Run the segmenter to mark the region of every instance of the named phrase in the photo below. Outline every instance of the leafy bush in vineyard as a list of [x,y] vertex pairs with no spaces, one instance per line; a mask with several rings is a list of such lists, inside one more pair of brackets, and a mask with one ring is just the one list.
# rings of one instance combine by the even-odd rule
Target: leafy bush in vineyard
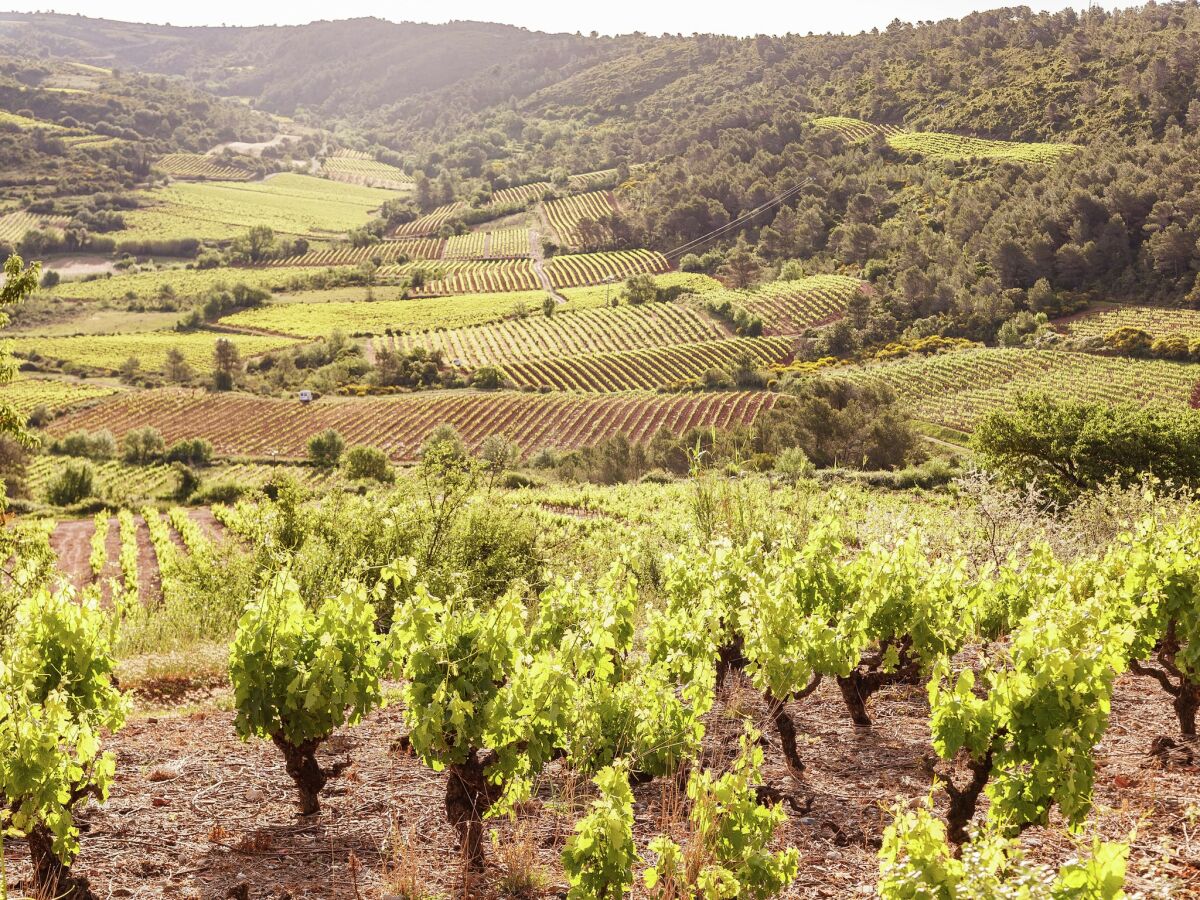
[[89,798],[104,801],[115,773],[115,756],[100,751],[102,732],[117,730],[124,722],[127,705],[114,684],[110,621],[100,608],[94,592],[77,598],[69,588],[53,593],[44,589],[29,595],[18,616],[14,639],[0,659],[0,826],[6,834],[25,837],[31,853],[34,885],[41,895],[72,900],[93,900],[86,878],[72,874],[69,866],[79,850],[79,830],[74,817],[76,808]]
[[728,771],[718,777],[706,770],[693,770],[686,792],[692,803],[688,818],[689,839],[683,848],[667,835],[659,835],[649,846],[657,856],[657,863],[643,874],[645,882],[652,895],[661,898],[722,897],[768,898],[777,895],[796,878],[800,851],[792,848],[772,853],[768,848],[777,828],[788,818],[779,804],[770,805],[760,802],[756,788],[761,785],[762,748],[757,745],[758,734],[752,733],[742,738],[741,752]]
[[1052,807],[1057,805],[1068,823],[1078,825],[1090,810],[1095,766],[1092,752],[1107,727],[1113,682],[1124,668],[1133,635],[1127,613],[1140,601],[1139,579],[1111,575],[1093,559],[1042,572],[1040,601],[1018,625],[1007,645],[985,661],[980,678],[969,668],[954,674],[948,658],[937,663],[929,687],[933,747],[943,759],[952,760],[965,750],[971,779],[960,787],[948,778],[944,786],[950,797],[949,838],[963,844],[980,795],[987,788],[990,818],[1006,828],[1045,823]]
[[242,617],[230,652],[230,673],[237,709],[235,727],[243,740],[253,736],[271,739],[283,754],[287,770],[299,790],[301,812],[307,816],[319,810],[319,794],[329,778],[339,773],[345,764],[324,768],[316,760],[317,748],[344,724],[356,724],[364,715],[381,704],[382,646],[375,633],[375,612],[363,586],[347,586],[340,595],[329,597],[315,611],[306,607],[297,584],[286,571],[276,576],[248,606]]
[[575,833],[563,849],[562,860],[569,884],[568,900],[620,900],[633,882],[633,866],[638,857],[633,838],[633,795],[629,785],[627,771],[619,764],[602,769],[594,780],[601,793],[590,812],[576,824]]
[[1129,848],[1126,844],[1094,841],[1091,858],[1068,861],[1056,873],[1025,860],[1019,844],[991,830],[978,834],[961,851],[947,839],[946,825],[932,815],[926,803],[913,811],[897,810],[894,820],[884,832],[878,893],[882,900],[922,900],[933,897],[943,900],[987,900],[998,897],[1019,897],[1025,900],[1116,900],[1125,896],[1123,889]]

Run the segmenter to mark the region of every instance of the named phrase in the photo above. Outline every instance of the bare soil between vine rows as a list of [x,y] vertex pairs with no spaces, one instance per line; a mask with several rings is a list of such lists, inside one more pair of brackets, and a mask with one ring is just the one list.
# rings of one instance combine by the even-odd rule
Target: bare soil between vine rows
[[[542,777],[535,798],[514,821],[494,820],[495,844],[488,842],[488,873],[466,881],[452,831],[444,821],[444,775],[428,770],[396,744],[406,730],[398,703],[378,712],[325,745],[324,760],[349,757],[353,764],[327,788],[320,814],[306,819],[296,815],[293,787],[277,751],[268,741],[241,742],[234,734],[227,698],[205,691],[202,704],[139,712],[125,729],[106,742],[118,756],[118,774],[109,802],[83,812],[83,849],[75,865],[100,897],[267,898],[381,898],[401,896],[396,870],[407,871],[427,897],[499,897],[505,868],[527,869],[531,862],[544,873],[543,897],[566,893],[558,855],[594,793],[589,782],[554,763]],[[801,852],[800,874],[786,895],[800,899],[873,896],[879,843],[895,798],[918,799],[931,793],[931,754],[924,689],[905,685],[886,689],[872,699],[873,728],[852,727],[834,685],[826,684],[804,703],[792,704],[807,768],[801,781],[789,776],[769,728],[764,780],[795,799],[777,838]],[[1163,897],[1159,885],[1170,882],[1169,897],[1200,897],[1200,837],[1186,810],[1200,803],[1200,743],[1182,741],[1165,694],[1145,681],[1124,677],[1118,685],[1109,732],[1097,751],[1096,826],[1105,838],[1125,839],[1134,832],[1129,889]],[[735,754],[743,715],[765,724],[765,707],[745,683],[736,679],[710,716],[703,763],[718,768]],[[640,850],[661,830],[677,829],[683,816],[676,779],[659,779],[636,787],[635,828]],[[1061,832],[1033,828],[1024,835],[1032,857],[1061,862],[1077,850]],[[27,874],[26,850],[17,842],[8,844],[10,880]],[[1149,748],[1157,736],[1170,735],[1175,746],[1155,755]],[[943,792],[933,792],[942,809]]]

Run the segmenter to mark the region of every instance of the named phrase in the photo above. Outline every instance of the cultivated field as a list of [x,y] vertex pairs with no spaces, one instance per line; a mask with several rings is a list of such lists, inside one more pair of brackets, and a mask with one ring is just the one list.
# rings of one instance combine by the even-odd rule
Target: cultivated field
[[614,396],[441,390],[425,394],[380,398],[323,398],[310,404],[230,393],[207,395],[171,390],[153,390],[118,396],[56,420],[49,430],[58,436],[75,429],[108,429],[119,437],[132,428],[148,426],[159,429],[168,444],[184,438],[201,437],[211,441],[218,455],[304,459],[308,438],[328,428],[336,429],[349,444],[365,444],[380,448],[396,461],[413,461],[426,436],[439,424],[451,424],[469,447],[476,447],[491,434],[505,435],[527,453],[543,448],[575,448],[621,432],[634,441],[649,439],[660,427],[679,432],[698,426],[722,428],[734,423],[746,423],[774,403],[774,395],[762,392],[727,392],[665,396],[631,393]]
[[1200,369],[1194,365],[1161,361],[1103,357],[1074,352],[994,349],[977,349],[858,367],[837,368],[835,374],[857,380],[878,379],[891,385],[922,419],[963,432],[969,432],[981,414],[1006,407],[1023,391],[1045,391],[1070,399],[1097,402],[1160,402],[1185,407],[1195,398]]
[[282,348],[293,342],[289,338],[197,332],[178,333],[173,331],[120,335],[92,335],[61,337],[18,338],[13,341],[13,350],[18,356],[66,362],[80,367],[118,371],[127,360],[136,359],[142,371],[162,372],[170,349],[180,350],[192,371],[200,375],[213,371],[213,357],[216,340],[223,338],[233,343],[244,359]]
[[1021,142],[983,139],[970,136],[932,132],[915,132],[889,125],[879,126],[853,118],[838,116],[828,116],[814,119],[812,125],[835,131],[853,142],[864,141],[881,134],[889,146],[898,151],[931,159],[1000,161],[1020,163],[1052,163],[1078,149],[1075,145],[1065,143]]
[[762,319],[765,334],[798,334],[809,328],[826,324],[842,316],[849,302],[862,288],[862,282],[855,278],[838,275],[817,275],[790,281],[769,282],[750,290],[720,290],[703,293],[698,299],[706,303],[729,301]]
[[[311,338],[325,336],[337,329],[352,334],[382,334],[387,330],[413,332],[440,329],[454,329],[498,321],[519,315],[540,316],[542,304],[548,295],[543,291],[473,294],[403,300],[345,301],[293,303],[275,303],[259,308],[238,312],[221,320],[222,325]],[[592,296],[572,299],[560,307],[563,311],[604,305],[604,298]]]
[[224,240],[238,236],[254,226],[267,226],[280,234],[313,237],[335,237],[366,223],[377,208],[396,193],[369,187],[342,184],[307,175],[283,173],[260,182],[220,182],[180,183],[145,194],[143,198],[148,207],[125,213],[126,228],[114,235],[120,239],[149,240],[184,238]]
[[674,389],[697,386],[709,371],[727,372],[742,366],[751,370],[785,362],[791,352],[791,342],[783,338],[734,338],[722,340],[572,356],[549,356],[522,362],[504,363],[501,369],[515,386],[577,391],[620,391]]
[[235,167],[220,164],[218,160],[205,154],[175,153],[160,157],[154,164],[157,169],[178,179],[195,180],[248,180],[253,173]]
[[561,308],[551,317],[542,316],[540,309],[530,316],[481,327],[439,330],[394,337],[393,343],[405,349],[418,346],[441,351],[448,360],[457,360],[457,365],[473,368],[484,365],[560,356],[654,348],[701,341],[721,340],[729,335],[724,328],[697,310],[680,304],[605,307],[570,313]]

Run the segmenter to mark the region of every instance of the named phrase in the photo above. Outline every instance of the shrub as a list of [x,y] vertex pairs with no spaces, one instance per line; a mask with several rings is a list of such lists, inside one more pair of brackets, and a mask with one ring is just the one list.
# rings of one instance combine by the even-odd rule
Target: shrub
[[150,426],[137,429],[132,429],[123,436],[121,443],[121,457],[127,463],[143,465],[155,462],[161,459],[165,450],[165,443],[160,432]]
[[345,447],[345,442],[339,433],[331,428],[311,437],[307,445],[309,459],[311,463],[319,468],[332,469],[337,467]]
[[504,383],[504,373],[500,368],[493,366],[482,366],[474,371],[471,381],[472,385],[477,388],[487,390],[501,389]]
[[80,457],[96,460],[106,460],[116,456],[117,448],[115,440],[109,431],[90,433],[85,430],[76,430],[53,442],[49,449],[52,454]]
[[396,478],[386,454],[377,448],[366,446],[357,446],[349,449],[342,460],[342,468],[347,477],[354,480],[372,480],[384,483],[391,483]]
[[201,438],[181,440],[172,445],[167,451],[165,457],[167,461],[181,463],[190,466],[206,466],[211,463],[213,452],[212,444],[208,440]]
[[774,468],[775,472],[789,480],[793,480],[811,476],[815,468],[804,450],[798,447],[789,447],[781,451],[776,458]]
[[48,485],[46,495],[47,500],[51,505],[63,507],[74,504],[92,495],[94,487],[94,472],[90,464],[82,462],[80,463],[68,463],[63,469]]

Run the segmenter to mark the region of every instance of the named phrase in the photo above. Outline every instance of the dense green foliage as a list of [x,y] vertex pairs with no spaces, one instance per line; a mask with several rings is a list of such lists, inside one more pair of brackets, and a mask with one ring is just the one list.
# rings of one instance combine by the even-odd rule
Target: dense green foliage
[[1158,406],[1116,405],[1060,400],[1044,393],[1021,396],[1011,408],[991,412],[979,424],[972,440],[983,464],[995,468],[1016,483],[1036,482],[1059,499],[1068,499],[1112,479],[1124,486],[1135,482],[1146,472],[1168,481],[1189,485],[1200,478],[1200,413]]

